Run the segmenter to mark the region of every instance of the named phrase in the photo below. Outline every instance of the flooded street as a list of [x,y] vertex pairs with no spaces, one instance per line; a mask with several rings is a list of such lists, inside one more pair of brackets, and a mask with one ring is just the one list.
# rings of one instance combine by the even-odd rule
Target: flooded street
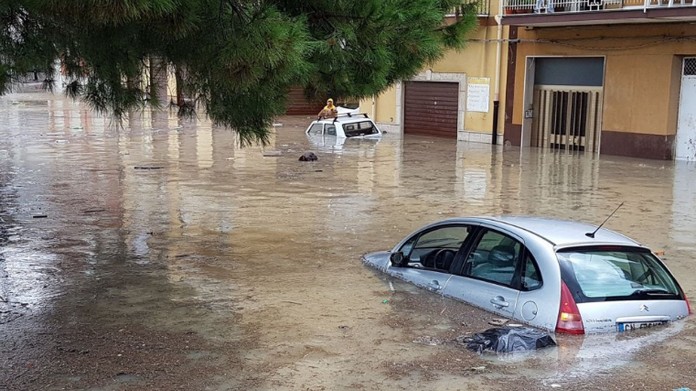
[[[181,121],[168,113],[136,114],[122,126],[62,97],[34,93],[0,96],[0,390],[71,389],[110,390],[329,390],[344,389],[521,390],[542,389],[583,390],[670,390],[681,387],[696,389],[696,321],[693,316],[664,328],[627,334],[558,338],[559,347],[520,356],[479,356],[456,343],[456,337],[485,330],[493,315],[389,279],[362,265],[359,258],[366,252],[388,249],[422,224],[453,216],[515,214],[557,217],[600,223],[622,202],[626,204],[605,224],[659,251],[694,305],[696,298],[696,166],[691,164],[511,148],[424,137],[400,137],[389,133],[380,141],[308,139],[304,133],[309,117],[279,117],[269,146],[239,148],[234,132],[213,128],[207,120]],[[317,162],[298,162],[298,157],[309,150],[318,154]]]

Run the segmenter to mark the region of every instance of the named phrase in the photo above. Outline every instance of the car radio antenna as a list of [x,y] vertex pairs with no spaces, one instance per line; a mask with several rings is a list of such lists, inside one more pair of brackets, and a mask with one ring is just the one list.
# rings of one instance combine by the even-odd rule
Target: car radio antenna
[[594,230],[596,231],[586,233],[585,235],[591,238],[594,238],[596,233],[618,210],[624,203],[625,202],[621,202],[621,203],[604,221]]

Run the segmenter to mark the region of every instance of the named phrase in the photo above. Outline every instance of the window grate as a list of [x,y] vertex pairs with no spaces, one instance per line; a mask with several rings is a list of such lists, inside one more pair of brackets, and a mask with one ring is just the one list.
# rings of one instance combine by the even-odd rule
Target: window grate
[[598,143],[600,130],[599,121],[601,115],[602,87],[571,86],[561,89],[561,86],[535,86],[534,94],[532,134],[533,146],[572,151],[583,151],[598,152]]
[[684,60],[683,73],[684,76],[695,76],[696,74],[696,58],[685,58]]

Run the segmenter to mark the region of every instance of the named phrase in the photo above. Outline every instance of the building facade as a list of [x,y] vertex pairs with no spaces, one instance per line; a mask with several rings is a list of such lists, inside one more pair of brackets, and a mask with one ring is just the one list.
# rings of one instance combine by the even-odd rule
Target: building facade
[[494,0],[489,4],[482,4],[479,27],[464,50],[450,53],[412,79],[403,81],[384,93],[361,103],[361,110],[369,113],[386,128],[401,134],[430,134],[477,142],[491,143],[668,160],[696,160],[696,23],[696,0],[671,1],[667,0],[538,0]]
[[432,135],[467,141],[487,143],[501,143],[503,139],[502,126],[504,118],[502,102],[505,96],[504,79],[507,61],[507,28],[500,23],[501,18],[492,16],[491,9],[502,9],[497,0],[489,2],[483,0],[478,3],[479,23],[478,29],[472,33],[464,50],[447,52],[436,64],[430,64],[411,80],[403,80],[384,93],[361,102],[361,111],[368,113],[388,131],[404,134],[415,134]]
[[535,5],[530,9],[509,0],[505,10],[521,10],[528,13],[511,13],[502,20],[504,24],[511,26],[509,39],[510,51],[515,60],[508,63],[509,84],[505,87],[510,94],[506,107],[508,117],[503,138],[513,145],[586,151],[595,153],[659,159],[696,160],[696,152],[696,88],[696,7],[691,3],[656,2],[649,0],[635,4],[635,0],[615,1],[571,0],[555,2],[553,13]]

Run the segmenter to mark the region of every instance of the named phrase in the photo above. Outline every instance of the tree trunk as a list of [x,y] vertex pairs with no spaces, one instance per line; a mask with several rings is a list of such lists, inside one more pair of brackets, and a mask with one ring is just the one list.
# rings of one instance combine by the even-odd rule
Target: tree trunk
[[167,64],[159,57],[152,56],[150,59],[150,87],[149,91],[150,97],[155,104],[161,107],[169,103],[168,94],[168,81]]
[[181,66],[176,66],[175,70],[176,86],[176,101],[178,107],[182,107],[185,103],[186,96],[184,92],[184,85],[185,69]]

